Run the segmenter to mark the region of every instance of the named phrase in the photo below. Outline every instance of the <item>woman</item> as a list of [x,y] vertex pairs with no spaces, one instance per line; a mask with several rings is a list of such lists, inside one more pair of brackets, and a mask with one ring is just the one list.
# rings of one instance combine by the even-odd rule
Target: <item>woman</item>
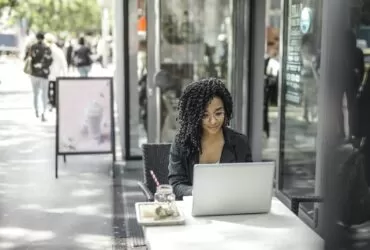
[[93,63],[91,57],[92,52],[91,51],[89,47],[85,45],[85,40],[82,36],[77,43],[79,43],[79,47],[74,53],[74,63],[81,77],[88,77],[88,75],[91,69]]
[[193,173],[194,164],[244,162],[248,162],[252,161],[251,152],[248,143],[247,137],[227,127],[232,117],[233,102],[230,93],[222,82],[217,79],[206,79],[191,84],[186,88],[179,101],[178,107],[179,111],[179,115],[178,119],[180,127],[171,148],[169,160],[169,182],[173,187],[177,199],[182,199],[182,197],[192,195]]

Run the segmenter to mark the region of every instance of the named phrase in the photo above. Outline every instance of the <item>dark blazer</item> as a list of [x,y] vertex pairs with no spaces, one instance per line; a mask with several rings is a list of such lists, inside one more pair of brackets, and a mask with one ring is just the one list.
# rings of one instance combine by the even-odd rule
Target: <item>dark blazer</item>
[[[193,175],[193,169],[195,164],[199,163],[199,153],[194,154],[190,154],[189,150],[174,142],[171,147],[168,167],[169,171],[168,179],[174,190],[177,199],[182,199],[182,197],[192,195]],[[224,145],[221,156],[220,163],[247,162],[251,162],[252,160],[251,152],[247,137],[229,128],[224,128]]]

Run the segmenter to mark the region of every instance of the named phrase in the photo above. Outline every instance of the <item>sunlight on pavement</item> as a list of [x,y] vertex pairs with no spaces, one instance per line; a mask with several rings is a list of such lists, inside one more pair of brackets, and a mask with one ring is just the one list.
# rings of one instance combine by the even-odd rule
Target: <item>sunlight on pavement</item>
[[42,206],[38,204],[24,204],[26,205],[22,205],[21,204],[20,209],[31,210],[41,210],[42,208]]
[[113,216],[111,212],[106,212],[104,211],[109,210],[110,206],[106,204],[98,204],[84,205],[73,207],[46,208],[38,204],[23,204],[18,207],[19,210],[27,210],[38,211],[53,214],[62,214],[64,215],[69,214],[73,214],[85,216],[97,216],[110,219],[114,217]]
[[11,242],[0,242],[0,249],[13,249],[15,246],[15,244]]
[[49,163],[50,161],[50,159],[24,159],[26,160],[18,159],[12,159],[14,160],[9,160],[8,163],[12,165],[21,164],[28,164],[45,163]]
[[40,231],[32,230],[21,228],[13,228],[9,227],[11,228],[0,228],[0,237],[3,238],[10,240],[24,240],[30,242],[40,241],[45,240],[49,240],[55,237],[54,233],[51,231]]
[[46,116],[47,121],[45,122],[41,122],[40,118],[36,118],[32,107],[28,109],[18,110],[0,110],[0,121],[8,121],[13,123],[17,123],[25,125],[55,125],[56,117],[55,112],[51,112],[47,111]]
[[0,147],[2,146],[6,146],[19,145],[27,142],[31,142],[35,140],[34,139],[33,137],[30,137],[26,138],[17,138],[9,139],[5,141],[0,141]]
[[80,189],[78,190],[74,190],[71,194],[72,196],[79,197],[90,197],[104,195],[104,191],[101,189]]
[[84,247],[88,249],[94,250],[111,249],[114,243],[112,237],[103,235],[82,234],[81,234],[77,236],[76,236],[74,240],[79,244]]

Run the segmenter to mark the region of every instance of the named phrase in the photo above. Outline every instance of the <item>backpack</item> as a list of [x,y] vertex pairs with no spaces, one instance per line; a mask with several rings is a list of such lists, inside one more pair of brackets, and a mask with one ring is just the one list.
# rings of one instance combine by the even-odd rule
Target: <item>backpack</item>
[[90,53],[90,50],[86,47],[81,47],[75,51],[73,59],[74,63],[74,65],[78,67],[83,66],[88,66],[92,64],[92,60],[89,53]]
[[26,58],[24,62],[24,67],[23,69],[24,73],[29,74],[27,75],[31,75],[32,71],[32,67],[31,63],[32,59],[30,56]]
[[[32,45],[30,51],[31,63],[30,61],[31,67],[31,74],[34,76],[38,77],[47,78],[50,72],[50,65],[51,65],[53,61],[51,49],[47,45],[42,42],[39,42]],[[28,71],[27,70],[26,67],[24,70]]]

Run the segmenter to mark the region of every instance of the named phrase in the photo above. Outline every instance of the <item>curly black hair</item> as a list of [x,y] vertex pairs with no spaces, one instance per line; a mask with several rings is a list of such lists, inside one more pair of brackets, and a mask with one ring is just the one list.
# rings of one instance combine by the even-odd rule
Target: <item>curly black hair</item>
[[187,86],[179,100],[178,107],[179,114],[177,119],[179,123],[180,127],[175,139],[178,144],[182,147],[190,150],[190,153],[201,152],[202,121],[206,107],[214,97],[218,97],[223,101],[225,113],[225,119],[224,126],[229,125],[233,112],[233,103],[231,95],[225,85],[221,80],[213,78],[203,79],[192,83]]

